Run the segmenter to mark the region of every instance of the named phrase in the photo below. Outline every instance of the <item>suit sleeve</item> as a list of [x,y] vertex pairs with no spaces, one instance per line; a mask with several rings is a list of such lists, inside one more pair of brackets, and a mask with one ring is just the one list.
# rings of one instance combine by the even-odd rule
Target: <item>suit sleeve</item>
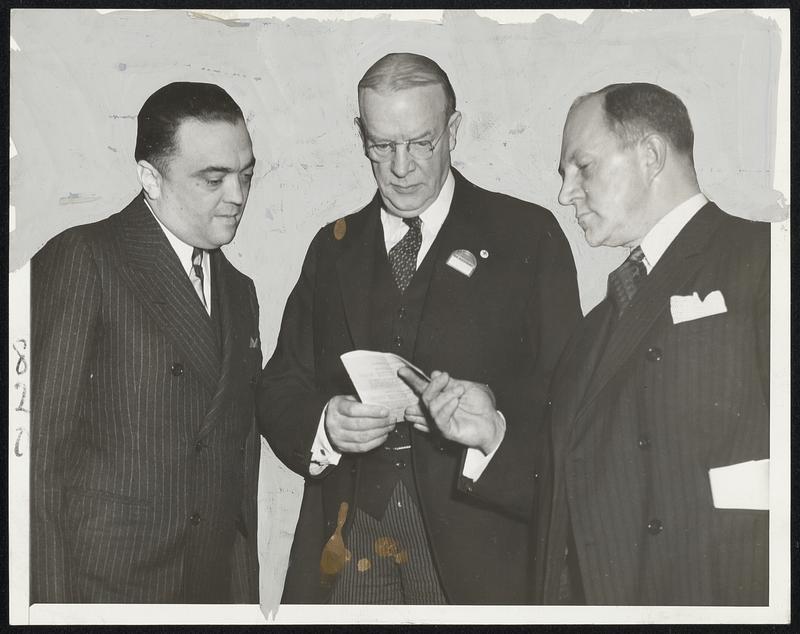
[[575,266],[569,244],[555,220],[551,219],[538,241],[535,278],[527,308],[528,348],[528,363],[518,375],[504,385],[491,386],[495,392],[498,408],[507,419],[506,434],[496,453],[478,480],[474,482],[462,476],[458,484],[461,489],[492,504],[525,518],[530,517],[538,468],[533,457],[542,447],[548,437],[545,426],[546,402],[552,375],[566,343],[582,316],[579,300]]
[[755,315],[758,361],[759,359],[759,370],[765,402],[769,405],[770,397],[770,335],[771,319],[770,314],[771,286],[770,243],[769,228],[763,231],[767,234],[764,240],[766,253],[764,271],[760,279],[756,298]]
[[[239,519],[237,517],[238,529],[234,541],[232,560],[231,589],[230,594],[232,603],[258,603],[258,585],[257,526],[257,495],[261,440],[254,420],[245,442],[244,460],[246,461],[244,491]],[[253,322],[258,334],[259,314],[259,306],[253,281],[248,279],[248,299]],[[261,353],[259,347],[259,370],[261,362]],[[260,333],[256,340],[260,342]]]
[[[321,414],[330,396],[317,390],[315,378],[314,338],[313,318],[317,255],[325,236],[322,229],[313,241],[306,256],[299,279],[287,301],[275,351],[263,369],[256,397],[257,418],[260,430],[279,459],[292,470],[305,477],[309,477],[311,450]],[[330,469],[316,476],[323,477]]]
[[94,336],[99,324],[101,290],[99,277],[92,250],[79,233],[72,231],[59,235],[33,258],[31,272],[32,358],[31,483],[31,602],[72,602],[69,555],[65,543],[65,513],[63,499],[67,472],[71,457],[80,450],[77,438],[95,344]]

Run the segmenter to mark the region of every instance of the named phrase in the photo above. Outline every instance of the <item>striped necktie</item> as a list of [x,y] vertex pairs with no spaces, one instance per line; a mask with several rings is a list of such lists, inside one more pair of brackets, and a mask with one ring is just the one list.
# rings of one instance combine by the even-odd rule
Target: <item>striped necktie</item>
[[204,282],[203,259],[205,251],[194,246],[192,254],[192,264],[190,272],[190,279],[207,313],[208,311],[208,304],[206,300],[204,288]]

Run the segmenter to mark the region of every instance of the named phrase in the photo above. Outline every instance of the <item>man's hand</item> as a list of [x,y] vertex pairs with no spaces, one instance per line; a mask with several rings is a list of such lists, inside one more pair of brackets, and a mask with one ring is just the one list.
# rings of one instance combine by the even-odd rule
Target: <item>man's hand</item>
[[396,425],[389,420],[389,412],[386,407],[361,403],[353,396],[336,395],[327,404],[325,420],[325,429],[329,439],[336,450],[342,453],[363,453],[382,445]]
[[445,438],[467,446],[479,449],[486,455],[497,447],[505,433],[505,422],[496,409],[494,395],[487,385],[452,378],[445,372],[434,371],[431,375],[431,382],[427,381],[408,368],[401,368],[398,372],[398,376],[405,381],[420,398],[421,403],[408,407],[405,411],[405,418],[421,431],[430,431],[428,420],[432,419],[438,429]]

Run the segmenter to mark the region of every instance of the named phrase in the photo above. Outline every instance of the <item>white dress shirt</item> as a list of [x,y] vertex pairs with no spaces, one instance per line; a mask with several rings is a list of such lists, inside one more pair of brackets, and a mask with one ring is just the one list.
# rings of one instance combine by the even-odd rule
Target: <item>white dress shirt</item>
[[[648,275],[667,249],[681,231],[701,208],[709,201],[702,193],[697,193],[674,208],[659,220],[644,237],[639,245],[644,255],[643,261]],[[462,473],[474,481],[481,475],[497,450],[499,443],[494,451],[484,457],[480,454],[474,457],[468,474],[467,462]]]
[[641,241],[640,246],[644,255],[644,261],[648,275],[667,249],[681,231],[701,208],[709,201],[702,193],[697,193],[676,207],[660,219],[651,229]]
[[[185,243],[172,233],[160,220],[153,210],[146,198],[144,198],[145,203],[167,238],[174,251],[178,257],[189,280],[192,281],[192,255],[194,247]],[[206,309],[209,315],[211,314],[211,280],[210,257],[207,251],[202,250],[202,266],[204,275],[203,284],[203,290],[206,300]]]
[[[419,216],[422,221],[421,227],[422,241],[417,258],[417,269],[424,259],[449,213],[453,195],[455,182],[452,172],[449,172],[445,182],[435,201]],[[312,447],[312,455],[309,471],[311,475],[317,475],[330,465],[338,465],[341,455],[332,446],[327,436],[324,425],[327,405],[321,414],[316,435]],[[380,213],[384,236],[385,246],[387,254],[403,237],[409,229],[401,217],[392,215],[382,208]],[[494,452],[486,456],[478,449],[468,449],[463,473],[469,477],[468,468],[478,461],[486,460],[487,464]]]

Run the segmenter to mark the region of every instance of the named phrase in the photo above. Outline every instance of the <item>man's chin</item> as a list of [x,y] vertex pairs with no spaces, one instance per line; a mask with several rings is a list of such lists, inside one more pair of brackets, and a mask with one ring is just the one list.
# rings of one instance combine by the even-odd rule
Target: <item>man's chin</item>
[[393,195],[392,199],[384,200],[386,211],[398,217],[407,218],[418,216],[426,207],[426,201],[417,196],[406,196],[402,197]]

